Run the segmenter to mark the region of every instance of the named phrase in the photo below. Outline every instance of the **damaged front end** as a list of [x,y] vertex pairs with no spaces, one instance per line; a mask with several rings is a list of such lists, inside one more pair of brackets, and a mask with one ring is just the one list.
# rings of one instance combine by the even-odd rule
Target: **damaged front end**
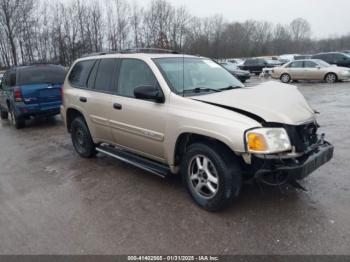
[[306,177],[333,158],[334,148],[330,143],[324,140],[324,134],[320,135],[317,135],[318,126],[316,122],[312,122],[295,126],[276,123],[264,123],[264,127],[279,128],[284,128],[288,134],[292,148],[289,152],[287,152],[276,154],[252,154],[250,161],[250,173],[253,174],[254,178],[263,183],[272,186],[280,186],[287,183],[292,183]]

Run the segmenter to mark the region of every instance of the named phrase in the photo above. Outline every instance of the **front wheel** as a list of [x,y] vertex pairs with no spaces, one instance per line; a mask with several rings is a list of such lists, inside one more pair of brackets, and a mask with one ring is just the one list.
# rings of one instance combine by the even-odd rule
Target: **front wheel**
[[92,139],[88,128],[83,118],[81,117],[77,117],[72,121],[71,126],[71,137],[73,145],[76,151],[81,157],[85,158],[89,158],[94,157],[96,153],[95,146]]
[[190,146],[184,156],[181,166],[182,177],[187,190],[190,194],[193,200],[201,207],[209,211],[217,211],[226,207],[233,199],[239,195],[241,184],[241,172],[233,157],[231,152],[225,148],[214,143],[207,144],[201,143],[197,143]]
[[282,74],[280,78],[283,83],[289,83],[291,80],[291,78],[289,74],[285,73],[286,74]]
[[337,82],[338,79],[336,74],[332,73],[328,73],[325,78],[326,82],[329,83],[333,83]]

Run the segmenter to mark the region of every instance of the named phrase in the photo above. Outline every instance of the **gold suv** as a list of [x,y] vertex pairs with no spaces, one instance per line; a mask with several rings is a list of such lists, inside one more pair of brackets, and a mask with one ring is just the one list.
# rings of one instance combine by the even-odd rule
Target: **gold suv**
[[315,113],[295,87],[275,82],[266,82],[255,87],[246,87],[224,68],[208,58],[162,52],[155,50],[133,50],[122,53],[105,53],[88,56],[77,60],[72,66],[64,83],[61,113],[72,139],[73,145],[79,155],[86,158],[94,157],[97,152],[108,155],[163,177],[169,174],[181,174],[187,190],[198,205],[210,211],[220,210],[239,194],[243,181],[255,179],[267,184],[278,186],[287,183],[295,184],[332,158],[333,154],[333,146],[324,140],[324,136],[319,136]]

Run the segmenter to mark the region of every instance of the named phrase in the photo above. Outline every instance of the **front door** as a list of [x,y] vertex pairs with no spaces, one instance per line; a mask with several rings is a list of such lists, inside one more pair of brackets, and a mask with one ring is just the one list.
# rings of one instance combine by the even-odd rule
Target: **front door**
[[304,79],[315,80],[323,80],[323,72],[320,67],[316,67],[318,66],[315,62],[311,61],[305,61],[304,64],[304,75],[305,73]]
[[123,59],[120,65],[118,83],[118,95],[113,97],[114,110],[110,114],[110,124],[113,138],[116,144],[149,158],[164,162],[165,157],[164,152],[164,145],[167,109],[166,103],[157,103],[153,101],[136,99],[134,95],[134,88],[142,86],[151,86],[160,88],[156,79],[152,71],[145,61],[137,59]]

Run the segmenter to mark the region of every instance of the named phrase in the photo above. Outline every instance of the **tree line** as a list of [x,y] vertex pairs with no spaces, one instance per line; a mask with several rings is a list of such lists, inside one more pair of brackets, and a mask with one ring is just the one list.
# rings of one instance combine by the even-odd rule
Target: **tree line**
[[176,7],[165,0],[154,0],[145,7],[130,3],[125,0],[88,0],[73,0],[67,3],[41,0],[0,0],[0,67],[7,67],[21,64],[42,63],[57,63],[68,66],[76,59],[85,54],[104,51],[117,51],[130,48],[146,48],[151,47],[172,49],[177,51],[217,58],[245,57],[267,55],[275,55],[287,53],[314,53],[320,51],[328,51],[350,49],[350,35],[334,38],[318,40],[312,39],[310,23],[302,18],[297,18],[288,24],[274,24],[264,21],[249,20],[244,22],[229,22],[220,15],[202,18],[191,15],[186,7]]

